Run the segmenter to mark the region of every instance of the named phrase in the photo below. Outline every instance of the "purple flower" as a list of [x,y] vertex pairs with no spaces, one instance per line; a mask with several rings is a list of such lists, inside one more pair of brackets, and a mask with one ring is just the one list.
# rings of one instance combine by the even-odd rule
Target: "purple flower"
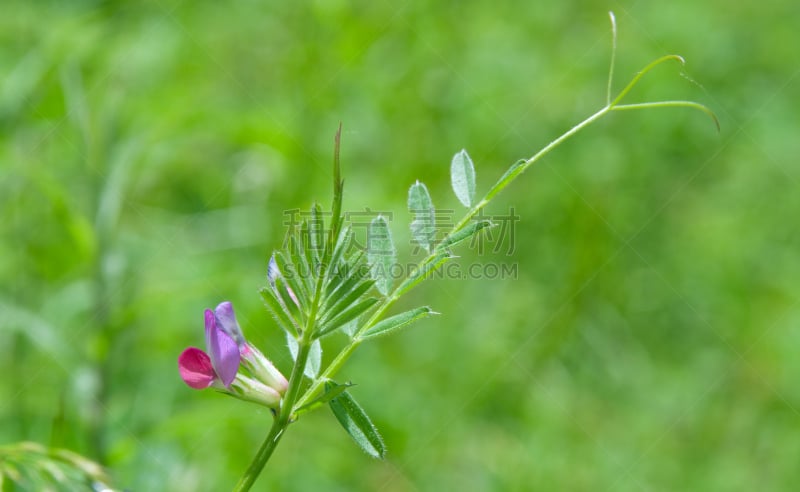
[[247,342],[235,316],[232,304],[227,300],[218,305],[214,312],[217,324],[222,331],[235,341],[238,346],[242,363],[257,380],[283,394],[288,387],[288,381],[259,350]]
[[[238,398],[276,408],[280,405],[281,396],[288,387],[288,381],[261,352],[246,341],[234,313],[231,302],[226,301],[219,304],[214,311],[207,309],[204,314],[205,322],[207,352],[195,347],[190,347],[183,351],[178,359],[180,375],[187,385],[195,389],[204,389],[212,386]],[[245,371],[254,377],[245,375]]]
[[207,353],[197,347],[190,347],[183,351],[178,359],[180,375],[186,384],[195,389],[204,389],[219,383],[226,388],[230,387],[236,377],[240,367],[241,357],[237,343],[229,334],[219,328],[214,312],[208,309],[204,311]]

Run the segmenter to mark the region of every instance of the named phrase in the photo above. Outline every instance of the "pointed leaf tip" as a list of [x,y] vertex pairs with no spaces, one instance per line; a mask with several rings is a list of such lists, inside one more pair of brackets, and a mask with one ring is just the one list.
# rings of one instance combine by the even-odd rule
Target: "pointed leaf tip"
[[[329,402],[329,406],[339,422],[357,445],[365,452],[371,456],[378,459],[384,459],[386,452],[386,447],[377,429],[362,408],[352,397],[346,390],[340,395]],[[334,382],[330,389],[335,389]]]
[[413,309],[397,315],[387,318],[368,329],[362,336],[363,339],[389,334],[406,326],[418,320],[437,313],[433,312],[429,307],[425,306],[419,308]]

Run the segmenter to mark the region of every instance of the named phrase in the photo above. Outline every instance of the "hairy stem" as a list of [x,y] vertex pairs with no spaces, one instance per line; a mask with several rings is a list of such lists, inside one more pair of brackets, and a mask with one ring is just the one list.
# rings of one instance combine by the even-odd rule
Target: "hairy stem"
[[[298,342],[298,352],[289,381],[289,386],[281,401],[281,405],[279,413],[274,420],[269,433],[247,470],[234,489],[234,492],[244,492],[250,489],[268,461],[292,420],[293,411],[303,379],[316,325],[321,298],[325,275],[325,262],[323,261],[320,266],[319,274],[317,278],[312,306],[306,324],[305,329],[300,335]],[[332,246],[329,242],[324,251],[323,257],[330,256],[329,250]]]

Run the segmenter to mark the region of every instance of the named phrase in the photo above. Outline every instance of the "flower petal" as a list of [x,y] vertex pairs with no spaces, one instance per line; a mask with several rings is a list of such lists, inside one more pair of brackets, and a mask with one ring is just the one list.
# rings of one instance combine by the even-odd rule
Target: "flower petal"
[[221,380],[225,387],[229,387],[235,378],[239,368],[240,362],[240,357],[239,348],[235,341],[227,334],[218,327],[213,312],[205,310],[205,318],[207,347],[214,370]]
[[245,344],[245,339],[235,316],[232,303],[228,301],[224,301],[218,305],[214,312],[218,328],[222,329],[227,334],[241,347]]
[[210,358],[204,351],[194,347],[189,347],[181,353],[178,360],[180,376],[189,387],[196,389],[204,389],[212,385],[216,377]]
[[206,345],[207,351],[211,346],[211,339],[212,333],[216,328],[216,319],[213,311],[207,308],[204,312],[205,333],[206,341]]

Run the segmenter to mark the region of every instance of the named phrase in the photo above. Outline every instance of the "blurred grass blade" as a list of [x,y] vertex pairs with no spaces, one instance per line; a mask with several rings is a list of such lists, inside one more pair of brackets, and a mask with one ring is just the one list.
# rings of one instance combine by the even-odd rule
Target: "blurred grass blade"
[[[364,411],[346,390],[340,395],[329,402],[329,406],[339,422],[345,430],[362,450],[374,458],[383,459],[386,453],[386,449],[382,439],[375,426]],[[336,388],[336,383],[326,383],[326,390],[329,386],[328,392]]]
[[[79,129],[84,140],[84,144],[89,151],[93,150],[94,138],[90,110],[82,74],[78,64],[72,61],[63,66],[61,72],[62,87],[65,101],[68,110],[67,116]],[[87,158],[90,168],[97,164],[101,164],[88,157]]]
[[396,252],[387,221],[383,216],[378,216],[370,222],[367,241],[367,255],[371,273],[376,282],[376,286],[381,294],[386,295],[390,292],[393,281],[392,276],[392,268],[396,260]]
[[428,191],[424,184],[418,181],[409,188],[408,199],[408,209],[413,215],[413,219],[410,225],[412,239],[420,245],[428,252],[430,252],[435,232],[435,213],[432,201]]
[[32,345],[65,366],[75,363],[80,360],[80,355],[62,334],[58,327],[49,323],[37,314],[22,307],[10,298],[0,297],[0,310],[4,314],[0,318],[0,334],[4,331],[15,331],[29,340]]
[[53,60],[42,52],[41,47],[35,47],[31,46],[29,51],[22,57],[16,57],[14,66],[5,72],[0,87],[0,119],[14,118],[18,112],[28,107],[28,102],[32,100],[31,96],[35,93],[40,82],[47,73]]
[[130,140],[115,146],[113,156],[110,161],[110,170],[101,190],[96,213],[96,221],[97,229],[103,237],[107,237],[116,229],[122,208],[127,196],[126,188],[129,184],[131,171],[141,150],[139,142]]
[[102,466],[82,456],[68,450],[48,448],[34,442],[20,442],[0,446],[0,490],[5,491],[21,490],[52,491],[104,490],[111,492],[115,490],[110,484],[110,480]]
[[426,306],[413,309],[386,319],[376,324],[364,332],[361,338],[365,339],[389,334],[406,326],[420,319],[425,318],[436,313]]
[[475,172],[473,163],[465,149],[463,149],[455,154],[451,162],[451,184],[456,196],[463,205],[470,208],[474,204],[475,190]]

